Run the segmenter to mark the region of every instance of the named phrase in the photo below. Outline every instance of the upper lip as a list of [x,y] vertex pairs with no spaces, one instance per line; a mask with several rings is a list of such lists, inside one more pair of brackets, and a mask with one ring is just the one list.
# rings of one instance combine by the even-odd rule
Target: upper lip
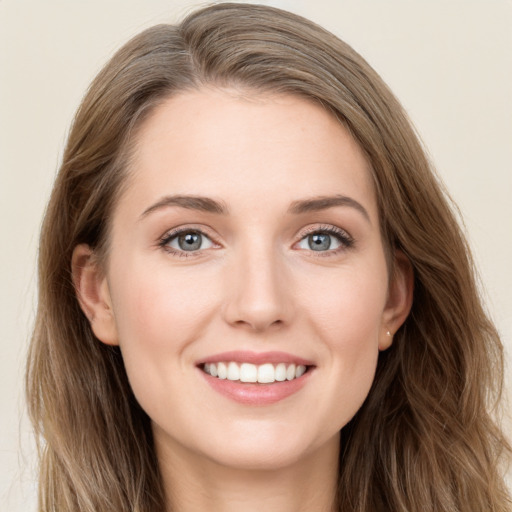
[[240,351],[229,351],[216,354],[205,358],[198,361],[197,365],[224,362],[251,363],[257,365],[267,363],[271,363],[275,364],[282,363],[309,366],[314,366],[313,362],[289,353],[277,351],[264,352]]

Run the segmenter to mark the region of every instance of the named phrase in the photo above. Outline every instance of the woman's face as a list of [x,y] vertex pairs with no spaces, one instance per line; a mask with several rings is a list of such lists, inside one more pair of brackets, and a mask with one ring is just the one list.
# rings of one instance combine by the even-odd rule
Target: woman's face
[[139,132],[129,180],[113,215],[110,251],[105,274],[96,274],[97,292],[89,314],[95,334],[106,343],[120,345],[131,386],[139,403],[152,420],[157,446],[238,468],[279,468],[326,448],[337,449],[340,430],[363,404],[373,380],[379,351],[392,343],[387,331],[394,332],[406,316],[409,286],[399,264],[396,276],[390,281],[379,225],[377,204],[368,164],[360,148],[340,123],[318,106],[294,96],[246,96],[241,92],[206,89],[177,95],[159,106]]

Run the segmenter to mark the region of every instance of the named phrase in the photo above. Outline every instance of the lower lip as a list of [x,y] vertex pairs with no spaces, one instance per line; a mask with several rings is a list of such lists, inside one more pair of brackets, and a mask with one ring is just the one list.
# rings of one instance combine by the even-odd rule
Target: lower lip
[[217,392],[236,402],[249,405],[267,405],[276,403],[298,392],[307,383],[313,368],[309,368],[307,372],[300,377],[289,381],[276,382],[267,384],[243,383],[239,381],[231,381],[227,379],[221,379],[213,377],[202,370],[198,368],[208,384]]

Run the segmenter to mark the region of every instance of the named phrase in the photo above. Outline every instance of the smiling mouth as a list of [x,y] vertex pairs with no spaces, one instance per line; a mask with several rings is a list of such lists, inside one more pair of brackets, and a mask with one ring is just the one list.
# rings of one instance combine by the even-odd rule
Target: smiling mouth
[[236,381],[244,383],[250,383],[271,384],[277,382],[291,381],[299,378],[307,372],[311,367],[307,365],[279,363],[277,364],[267,363],[259,365],[248,363],[239,363],[231,361],[211,363],[205,363],[199,367],[207,374],[218,379],[224,380]]

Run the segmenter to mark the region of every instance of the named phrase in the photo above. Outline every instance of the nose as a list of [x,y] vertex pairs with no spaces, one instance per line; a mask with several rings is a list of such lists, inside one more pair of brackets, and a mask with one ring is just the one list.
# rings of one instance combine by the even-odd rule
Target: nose
[[230,325],[247,329],[256,332],[262,332],[274,327],[286,325],[290,320],[292,311],[289,283],[285,266],[278,255],[267,247],[266,250],[248,250],[237,256],[235,262],[229,269],[229,283],[226,287],[229,291],[224,310],[225,319]]

